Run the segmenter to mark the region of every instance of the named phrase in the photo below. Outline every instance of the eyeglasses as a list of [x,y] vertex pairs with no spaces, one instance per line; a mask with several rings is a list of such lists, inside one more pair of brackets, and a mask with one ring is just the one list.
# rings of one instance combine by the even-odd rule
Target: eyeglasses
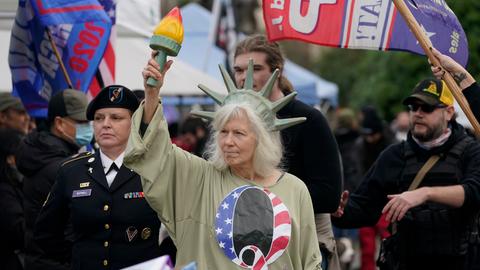
[[411,104],[407,105],[409,111],[414,112],[415,112],[420,108],[422,112],[427,113],[431,113],[435,110],[439,108],[445,108],[448,106],[442,105],[437,105],[419,104]]

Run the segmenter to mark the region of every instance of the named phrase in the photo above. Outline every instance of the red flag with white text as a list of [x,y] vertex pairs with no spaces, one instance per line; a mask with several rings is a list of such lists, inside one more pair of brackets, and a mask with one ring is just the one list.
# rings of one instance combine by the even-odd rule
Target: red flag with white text
[[[359,49],[382,50],[400,50],[423,54],[423,50],[391,0],[263,0],[263,13],[269,40],[294,39],[326,46]],[[468,44],[466,35],[453,11],[449,8],[444,0],[405,0],[408,7],[434,46],[441,52],[450,56],[460,63],[465,66],[468,59]]]

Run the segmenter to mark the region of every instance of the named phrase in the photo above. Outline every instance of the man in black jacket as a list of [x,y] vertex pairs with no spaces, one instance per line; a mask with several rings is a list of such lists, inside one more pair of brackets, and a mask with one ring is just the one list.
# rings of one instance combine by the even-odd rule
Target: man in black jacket
[[[473,113],[478,122],[480,119],[480,87],[471,74],[462,66],[450,57],[441,53],[437,50],[433,48],[433,54],[439,61],[441,67],[431,66],[432,74],[438,79],[442,79],[447,71],[452,75],[456,82],[462,90],[462,92],[468,102]],[[469,256],[470,265],[471,269],[480,269],[480,239],[477,238],[476,245],[472,245],[469,250],[469,253],[476,255]],[[480,227],[479,223],[477,227]]]
[[[34,132],[28,135],[21,144],[16,156],[17,165],[20,172],[25,176],[23,189],[25,196],[24,205],[26,229],[25,242],[26,255],[25,262],[26,269],[57,269],[54,265],[39,260],[40,251],[33,238],[33,229],[38,215],[54,182],[58,170],[65,159],[77,153],[80,147],[91,141],[93,133],[85,115],[88,102],[85,94],[78,90],[66,89],[53,96],[49,102],[48,119],[49,131]],[[65,261],[69,261],[70,254],[69,245],[64,243]]]
[[[478,233],[476,221],[480,207],[480,144],[466,134],[464,129],[454,119],[453,98],[444,81],[436,79],[426,79],[416,86],[413,93],[403,101],[410,111],[410,131],[406,141],[389,147],[383,152],[369,171],[357,191],[348,198],[348,193],[344,193],[340,206],[334,216],[339,217],[333,220],[336,226],[348,228],[374,225],[384,212],[388,221],[397,223],[398,254],[397,261],[401,269],[471,269],[467,262],[468,250],[472,241],[477,241]],[[415,176],[428,159],[434,155],[440,156],[439,161],[430,169],[417,189],[408,192],[409,186]]]

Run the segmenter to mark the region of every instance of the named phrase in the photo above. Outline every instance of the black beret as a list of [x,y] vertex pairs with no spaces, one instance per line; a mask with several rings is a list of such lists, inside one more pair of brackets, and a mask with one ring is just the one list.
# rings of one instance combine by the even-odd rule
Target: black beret
[[131,90],[124,86],[118,85],[112,85],[106,87],[101,90],[98,94],[89,104],[87,109],[86,114],[88,120],[93,120],[95,112],[99,109],[106,108],[124,108],[129,110],[133,113],[137,109],[139,105],[139,101],[135,95]]

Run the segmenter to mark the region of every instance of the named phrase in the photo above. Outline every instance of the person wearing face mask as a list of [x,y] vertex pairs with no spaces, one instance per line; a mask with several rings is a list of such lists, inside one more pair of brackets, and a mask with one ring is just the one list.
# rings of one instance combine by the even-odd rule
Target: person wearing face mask
[[[84,92],[72,89],[67,89],[54,95],[49,101],[47,122],[48,130],[32,132],[23,140],[16,154],[16,160],[18,169],[25,177],[23,189],[25,194],[24,205],[24,211],[26,228],[25,239],[25,263],[26,269],[60,269],[56,263],[40,259],[41,251],[33,237],[33,229],[39,213],[55,180],[57,172],[64,160],[77,153],[81,147],[87,145],[92,140],[93,131],[85,115],[88,102]],[[70,244],[66,240],[62,245],[64,259],[67,263],[70,259]]]

